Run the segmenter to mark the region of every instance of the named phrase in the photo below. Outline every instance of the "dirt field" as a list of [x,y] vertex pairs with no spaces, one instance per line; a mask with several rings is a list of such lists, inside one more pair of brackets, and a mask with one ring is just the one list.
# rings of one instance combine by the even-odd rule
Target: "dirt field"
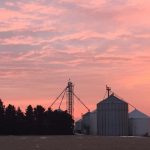
[[89,136],[0,136],[0,150],[150,150],[150,138],[138,137],[107,137]]

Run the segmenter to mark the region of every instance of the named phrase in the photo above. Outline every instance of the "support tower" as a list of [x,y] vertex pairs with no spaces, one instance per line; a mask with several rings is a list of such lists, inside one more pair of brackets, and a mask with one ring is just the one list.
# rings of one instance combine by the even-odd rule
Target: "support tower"
[[74,110],[74,87],[73,83],[69,80],[67,88],[67,112],[72,116],[73,116]]
[[64,99],[66,100],[66,106],[68,114],[70,114],[74,119],[74,99],[78,100],[88,111],[89,113],[90,111],[90,110],[84,103],[74,92],[74,87],[73,83],[69,80],[67,86],[65,88],[59,95],[52,103],[50,107],[51,109],[52,107],[56,102],[57,101],[58,101],[60,97],[61,99],[59,106],[59,111],[60,109],[60,108]]

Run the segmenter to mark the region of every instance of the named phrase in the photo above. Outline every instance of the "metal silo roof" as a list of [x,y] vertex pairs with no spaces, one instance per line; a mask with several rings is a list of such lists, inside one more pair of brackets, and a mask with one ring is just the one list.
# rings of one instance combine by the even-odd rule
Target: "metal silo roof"
[[129,113],[129,118],[149,118],[149,116],[140,111],[136,109],[134,110],[133,111]]
[[119,98],[113,94],[112,93],[109,97],[98,103],[98,104],[103,103],[126,103],[126,104],[128,103],[123,100]]

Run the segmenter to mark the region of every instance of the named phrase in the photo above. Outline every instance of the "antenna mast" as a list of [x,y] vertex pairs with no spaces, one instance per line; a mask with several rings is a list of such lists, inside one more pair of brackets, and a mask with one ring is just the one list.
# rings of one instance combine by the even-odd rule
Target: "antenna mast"
[[111,87],[110,87],[106,85],[106,89],[108,93],[108,98],[110,95]]

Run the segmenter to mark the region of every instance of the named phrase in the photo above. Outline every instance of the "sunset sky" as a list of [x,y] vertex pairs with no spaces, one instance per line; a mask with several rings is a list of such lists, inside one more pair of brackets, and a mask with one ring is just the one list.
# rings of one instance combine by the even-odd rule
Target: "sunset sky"
[[[0,96],[6,106],[9,103],[25,108],[29,104],[35,105],[39,104],[43,105],[47,108],[65,87],[69,77],[74,82],[76,94],[82,99],[91,110],[95,108],[97,103],[104,98],[106,84],[112,87],[113,91],[140,110],[150,115],[150,0],[59,0],[1,0],[0,3]],[[75,114],[77,118],[86,111],[77,101],[76,103]]]

